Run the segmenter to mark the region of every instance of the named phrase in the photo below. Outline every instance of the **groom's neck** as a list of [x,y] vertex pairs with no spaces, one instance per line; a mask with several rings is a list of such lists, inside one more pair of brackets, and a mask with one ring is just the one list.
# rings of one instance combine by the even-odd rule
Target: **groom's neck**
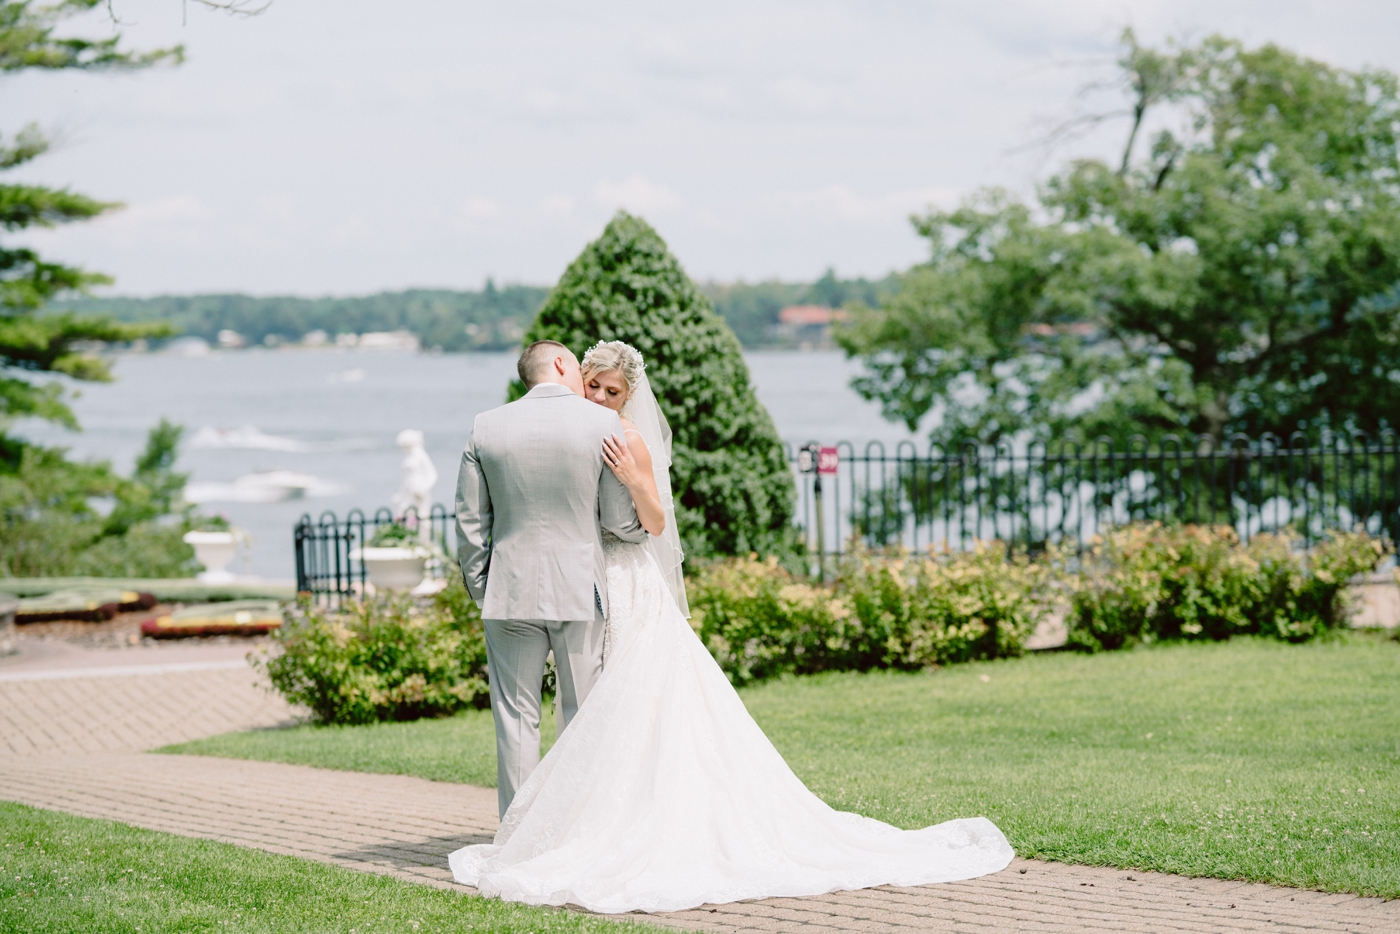
[[542,378],[534,384],[531,388],[532,389],[538,386],[550,384],[561,386],[568,389],[578,395],[582,396],[582,393],[563,378]]

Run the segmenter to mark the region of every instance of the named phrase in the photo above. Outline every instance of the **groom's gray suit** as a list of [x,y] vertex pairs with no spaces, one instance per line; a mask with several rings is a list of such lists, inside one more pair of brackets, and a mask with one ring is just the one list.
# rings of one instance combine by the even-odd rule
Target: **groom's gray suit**
[[607,434],[623,435],[615,412],[586,400],[561,384],[541,383],[516,401],[478,415],[462,458],[456,500],[458,556],[467,589],[482,611],[486,636],[491,699],[497,736],[499,805],[502,816],[520,786],[538,764],[542,680],[548,652],[553,649],[563,727],[567,726],[601,672],[607,588],[600,528],[633,543],[646,539],[630,495],[602,460],[602,441]]

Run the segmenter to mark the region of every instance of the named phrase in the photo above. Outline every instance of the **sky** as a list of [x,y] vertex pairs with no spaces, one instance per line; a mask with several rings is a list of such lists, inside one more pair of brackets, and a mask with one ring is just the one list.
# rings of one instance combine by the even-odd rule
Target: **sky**
[[1119,33],[1128,25],[1147,43],[1220,32],[1254,45],[1272,41],[1341,66],[1400,68],[1400,3],[1364,0],[1214,0],[984,0],[980,2],[717,0],[480,3],[463,0],[275,0],[257,17],[234,17],[175,0],[112,0],[118,26],[101,9],[67,25],[68,32],[102,37],[119,28],[133,49],[184,43],[187,63],[133,74],[26,73],[0,78],[0,128],[7,136],[32,119],[57,138],[55,150],[6,178],[62,186],[127,206],[95,221],[18,236],[48,256],[108,273],[117,283],[98,294],[154,295],[205,292],[343,296],[414,287],[479,288],[484,282],[550,284],[619,207],[646,217],[696,280],[813,280],[829,267],[844,276],[881,276],[919,262],[927,251],[908,221],[911,213],[952,206],[985,185],[1026,192],[1069,157],[1116,155],[1126,128],[1121,122],[1054,149],[1038,142],[1075,108],[1112,109],[1118,98],[1076,96],[1085,84],[1109,76]]

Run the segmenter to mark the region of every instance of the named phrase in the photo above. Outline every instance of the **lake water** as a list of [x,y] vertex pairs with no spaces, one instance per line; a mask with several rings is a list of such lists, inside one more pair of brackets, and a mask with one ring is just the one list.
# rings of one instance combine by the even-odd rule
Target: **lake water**
[[[282,580],[293,577],[292,527],[303,513],[366,511],[388,505],[399,484],[401,453],[394,441],[403,428],[421,429],[439,475],[434,499],[450,504],[461,451],[476,414],[500,404],[515,365],[515,354],[431,355],[399,352],[250,350],[185,357],[168,354],[125,355],[115,361],[113,384],[83,385],[73,405],[84,431],[72,434],[41,423],[22,423],[16,431],[36,442],[68,446],[78,458],[108,459],[127,473],[151,426],[162,416],[187,427],[178,468],[191,475],[191,493],[212,497],[201,508],[220,514],[252,533],[253,547],[241,572]],[[795,445],[810,441],[897,442],[911,437],[905,428],[882,420],[878,407],[861,399],[848,386],[859,367],[838,351],[754,351],[746,355],[760,400],[767,406],[782,437]],[[246,493],[230,485],[238,478],[274,468],[316,477],[307,498],[274,502],[229,501]]]

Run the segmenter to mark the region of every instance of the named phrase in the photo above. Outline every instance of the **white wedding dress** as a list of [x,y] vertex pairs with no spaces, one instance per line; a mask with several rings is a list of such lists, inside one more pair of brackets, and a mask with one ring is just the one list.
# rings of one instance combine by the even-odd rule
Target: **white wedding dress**
[[576,905],[600,913],[669,911],[759,897],[811,895],[887,884],[906,885],[962,880],[1005,869],[1014,854],[1003,834],[985,817],[956,820],[908,832],[872,819],[833,810],[802,784],[748,713],[739,696],[682,615],[649,549],[613,539],[605,542],[610,615],[604,671],[569,726],[519,790],[491,844],[468,846],[449,855],[454,878],[488,896],[537,905]]

